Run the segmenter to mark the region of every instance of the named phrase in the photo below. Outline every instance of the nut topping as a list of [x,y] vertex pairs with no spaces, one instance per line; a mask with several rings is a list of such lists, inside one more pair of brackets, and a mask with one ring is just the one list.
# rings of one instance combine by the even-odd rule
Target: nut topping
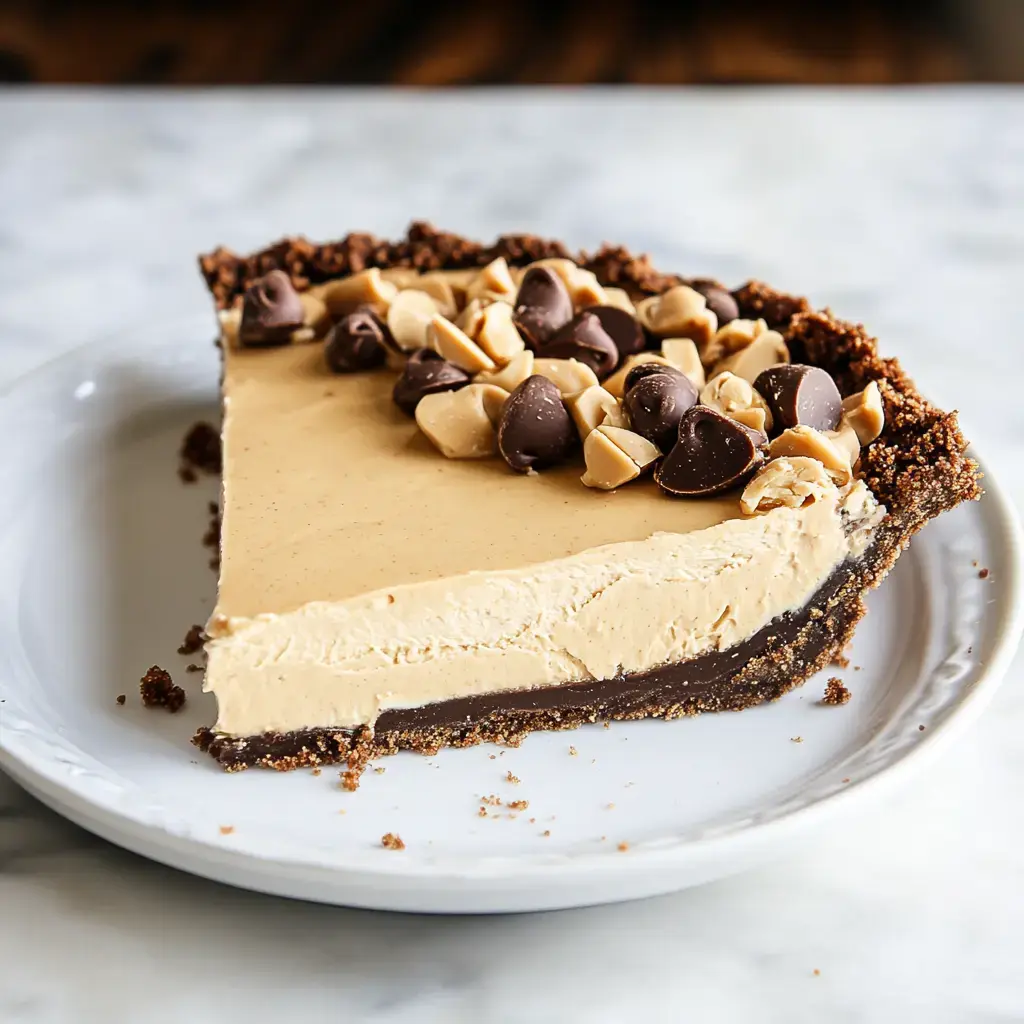
[[761,468],[745,487],[740,499],[740,505],[743,512],[749,515],[765,513],[780,507],[801,508],[821,499],[838,495],[838,489],[823,465],[815,459],[806,457],[786,457],[773,460]]
[[530,267],[524,275],[515,300],[514,324],[529,346],[536,350],[545,345],[573,317],[573,304],[565,284],[553,267],[536,265]]
[[[533,374],[535,358],[533,352],[525,349],[512,359],[502,369],[491,372],[478,373],[474,379],[475,383],[488,383],[502,388],[507,392],[512,392],[524,380]],[[495,303],[494,306],[508,305]]]
[[554,383],[560,394],[564,397],[598,384],[598,380],[592,369],[587,364],[574,359],[538,358],[534,362],[534,374],[542,376]]
[[586,471],[580,479],[585,486],[606,490],[614,489],[638,477],[643,469],[661,456],[659,450],[647,440],[628,430],[601,425],[589,434],[584,444]]
[[350,373],[372,369],[384,363],[387,350],[387,328],[372,309],[366,308],[345,315],[329,332],[325,342],[324,352],[327,365],[334,373]]
[[607,296],[604,288],[600,284],[592,271],[576,267],[567,284],[575,308],[579,309],[591,306],[602,306],[607,304]]
[[397,293],[386,312],[386,323],[396,347],[403,352],[412,352],[427,346],[427,331],[431,318],[438,312],[436,303],[433,298],[424,292],[416,290],[406,290]]
[[687,285],[677,285],[662,294],[642,300],[637,306],[637,314],[640,321],[649,332],[659,338],[672,337],[692,338],[700,349],[707,345],[717,330],[717,317],[707,308],[705,297]]
[[702,353],[702,362],[705,367],[711,367],[723,359],[751,345],[759,336],[767,331],[768,327],[765,320],[734,319],[719,329]]
[[311,329],[315,338],[323,337],[331,325],[331,319],[325,302],[317,296],[309,292],[299,293],[299,298],[304,310],[304,326]]
[[824,433],[806,425],[800,425],[786,430],[772,441],[769,446],[769,458],[804,457],[815,459],[822,464],[833,480],[840,486],[847,484],[852,480],[852,469],[847,453],[832,439]]
[[867,446],[879,437],[884,426],[884,411],[879,388],[877,382],[872,381],[864,390],[843,400],[842,405],[844,417],[855,431],[861,446]]
[[696,344],[692,339],[684,338],[671,338],[663,340],[661,347],[661,353],[668,363],[683,372],[692,382],[696,388],[703,389],[706,382],[704,369],[699,356]]
[[818,367],[801,364],[787,364],[769,368],[760,373],[754,381],[754,386],[767,402],[776,426],[783,429],[803,425],[823,431],[835,430],[842,414],[841,398],[834,380],[827,372]]
[[704,405],[713,408],[747,426],[767,434],[772,429],[773,423],[772,416],[767,404],[759,392],[748,382],[732,373],[726,371],[713,378],[701,392],[700,399]]
[[274,270],[253,283],[245,292],[238,334],[241,346],[258,347],[280,346],[290,343],[293,331],[304,326],[305,309],[287,274],[279,270]]
[[472,278],[466,287],[466,301],[470,302],[475,299],[479,299],[485,304],[495,301],[513,302],[516,292],[516,286],[511,277],[507,263],[503,257],[499,257],[483,268]]
[[697,404],[686,411],[680,421],[678,441],[655,470],[655,482],[669,496],[692,497],[710,496],[743,483],[763,462],[763,446],[767,440],[765,435],[750,429],[714,410]]
[[396,285],[390,281],[384,279],[379,268],[370,268],[356,274],[327,283],[324,287],[322,296],[332,316],[339,317],[361,305],[368,304],[380,309],[385,309],[398,293]]
[[588,435],[599,426],[606,425],[625,427],[629,424],[619,401],[599,385],[593,385],[574,394],[565,397],[565,402],[575,423],[581,439],[585,441]]
[[720,361],[712,368],[711,375],[715,376],[728,370],[752,384],[761,372],[775,365],[789,362],[789,352],[781,334],[771,329],[757,336],[751,344]]
[[406,414],[413,416],[417,406],[425,395],[462,388],[470,384],[470,378],[465,372],[429,349],[421,349],[411,354],[393,389],[393,400]]
[[458,311],[458,304],[450,281],[439,272],[431,272],[422,276],[413,284],[408,287],[412,289],[422,291],[429,295],[434,299],[439,313],[449,319],[454,319]]
[[415,411],[416,422],[422,431],[445,456],[452,459],[483,458],[494,454],[497,449],[497,437],[494,424],[500,418],[502,407],[509,396],[505,391],[492,385],[482,384],[471,384],[459,390],[442,392],[425,395],[418,404]]
[[[474,299],[460,312],[453,322],[470,337],[475,339],[483,320],[483,310],[490,307],[485,305],[478,299]],[[489,305],[499,305],[494,302]]]
[[840,421],[838,428],[833,431],[826,431],[825,434],[848,459],[851,467],[856,468],[860,455],[861,446],[856,432],[845,415]]
[[421,277],[420,272],[413,267],[392,267],[381,269],[380,274],[382,279],[394,285],[400,290],[408,288],[415,288]]
[[498,430],[498,445],[500,453],[510,467],[519,472],[541,469],[559,463],[569,456],[578,442],[576,430],[555,385],[545,377],[534,375],[521,383],[506,401]]
[[429,322],[427,333],[428,346],[451,363],[470,374],[496,370],[496,364],[476,343],[450,321],[436,313]]
[[513,324],[513,309],[508,303],[498,302],[483,308],[475,331],[464,332],[474,339],[483,352],[499,366],[504,366],[516,356],[524,351],[525,343]]
[[630,314],[631,316],[636,317],[636,309],[634,304],[627,291],[621,288],[605,286],[604,290],[605,294],[605,304],[622,310]]

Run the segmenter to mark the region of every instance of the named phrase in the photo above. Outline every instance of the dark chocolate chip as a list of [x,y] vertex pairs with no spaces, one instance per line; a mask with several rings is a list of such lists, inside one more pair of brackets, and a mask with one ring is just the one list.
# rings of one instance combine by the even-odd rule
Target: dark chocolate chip
[[[663,452],[670,450],[678,435],[680,422],[685,412],[698,403],[698,393],[694,384],[682,372],[657,364],[645,364],[655,366],[659,372],[649,372],[639,376],[625,392],[623,403],[633,430],[653,443]],[[645,363],[633,369],[643,369]],[[626,376],[628,382],[634,371]]]
[[280,270],[273,270],[253,283],[245,292],[239,329],[239,340],[242,345],[255,347],[283,345],[289,343],[293,331],[304,324],[304,307],[287,274]]
[[662,373],[690,380],[679,370],[675,366],[651,361],[637,364],[629,370],[624,381],[623,394],[625,394],[643,378],[655,374]]
[[591,313],[598,317],[604,330],[616,345],[621,358],[643,350],[646,346],[647,341],[645,333],[637,318],[625,310],[611,305],[595,305],[584,308],[583,312]]
[[834,379],[822,368],[801,364],[783,364],[761,371],[753,385],[768,404],[777,431],[801,425],[823,430],[836,430],[842,415],[842,400]]
[[671,496],[690,497],[710,496],[743,483],[765,460],[762,448],[768,440],[763,433],[749,428],[708,407],[697,405],[686,411],[679,424],[678,441],[655,470],[655,480],[662,491]]
[[392,400],[408,415],[413,416],[420,400],[428,394],[461,389],[470,383],[470,377],[464,371],[429,349],[418,349],[409,356],[402,374],[395,383]]
[[548,467],[564,460],[576,446],[578,439],[577,431],[554,383],[539,375],[532,375],[519,384],[505,403],[498,429],[498,445],[500,453],[510,467],[519,472]]
[[559,275],[549,267],[532,267],[526,271],[518,290],[513,317],[513,321],[529,348],[536,350],[551,338],[555,333],[573,318],[573,304],[567,288]]
[[620,354],[614,341],[605,330],[598,316],[591,312],[581,312],[554,334],[549,341],[537,348],[537,355],[547,358],[575,359],[590,366],[600,380],[610,375],[618,365]]
[[716,314],[718,326],[720,327],[739,317],[739,310],[737,302],[730,292],[709,281],[698,280],[691,283],[691,287],[705,297],[707,308]]
[[388,328],[373,310],[361,309],[348,314],[332,327],[325,340],[325,356],[328,367],[335,373],[351,373],[374,368],[383,364],[389,340]]

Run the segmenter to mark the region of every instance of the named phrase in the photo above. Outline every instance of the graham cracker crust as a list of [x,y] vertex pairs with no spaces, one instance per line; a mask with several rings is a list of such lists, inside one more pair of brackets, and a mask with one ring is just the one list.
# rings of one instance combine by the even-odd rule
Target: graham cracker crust
[[[732,292],[742,317],[763,318],[786,339],[793,361],[819,366],[833,376],[843,397],[877,381],[886,414],[882,435],[862,452],[859,475],[889,511],[861,559],[842,565],[801,612],[776,619],[750,639],[726,651],[622,678],[449,701],[417,709],[382,713],[374,730],[316,729],[233,738],[202,728],[193,741],[229,771],[254,766],[283,770],[345,761],[356,772],[370,758],[408,749],[431,754],[446,746],[464,747],[487,741],[517,746],[531,731],[571,729],[590,722],[658,717],[669,719],[711,711],[742,709],[781,697],[842,654],[865,611],[864,594],[882,581],[912,537],[930,518],[981,495],[979,467],[970,459],[955,416],[928,403],[896,360],[880,357],[876,340],[861,326],[837,319],[827,310],[815,311],[805,298],[785,294],[753,280]],[[489,247],[417,221],[402,240],[390,242],[355,233],[337,242],[317,245],[300,238],[287,239],[245,258],[222,248],[200,258],[200,268],[220,309],[236,305],[250,282],[276,268],[287,272],[298,289],[371,267],[415,267],[422,270],[482,266],[501,255],[513,266],[552,256],[568,257],[595,273],[600,283],[625,288],[633,297],[659,293],[676,284],[702,280],[663,274],[625,248],[604,246],[595,254],[572,253],[560,242],[529,235],[508,235]]]

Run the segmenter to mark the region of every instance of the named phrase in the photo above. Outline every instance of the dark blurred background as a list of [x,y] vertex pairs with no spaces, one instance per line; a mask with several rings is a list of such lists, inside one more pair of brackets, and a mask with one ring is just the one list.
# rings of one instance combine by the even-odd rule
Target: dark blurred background
[[301,83],[434,85],[580,83],[694,84],[855,83],[868,84],[1024,80],[1024,0],[823,0],[819,3],[731,0],[474,0],[363,0],[357,3],[320,0],[253,0],[221,3],[43,0],[0,0],[0,82],[123,84],[218,84]]

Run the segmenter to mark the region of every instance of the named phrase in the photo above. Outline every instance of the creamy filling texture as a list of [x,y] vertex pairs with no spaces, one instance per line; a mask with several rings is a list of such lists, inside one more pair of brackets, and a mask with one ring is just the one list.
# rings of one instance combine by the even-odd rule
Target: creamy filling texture
[[284,613],[223,617],[208,648],[207,688],[218,696],[218,731],[237,736],[314,727],[371,726],[384,709],[416,707],[450,698],[615,677],[727,648],[747,638],[781,614],[803,607],[838,564],[862,551],[882,511],[862,483],[844,497],[817,501],[803,509],[782,508],[748,519],[734,519],[683,534],[658,532],[645,539],[609,544],[522,568],[477,572],[375,590],[340,601],[312,601]]

